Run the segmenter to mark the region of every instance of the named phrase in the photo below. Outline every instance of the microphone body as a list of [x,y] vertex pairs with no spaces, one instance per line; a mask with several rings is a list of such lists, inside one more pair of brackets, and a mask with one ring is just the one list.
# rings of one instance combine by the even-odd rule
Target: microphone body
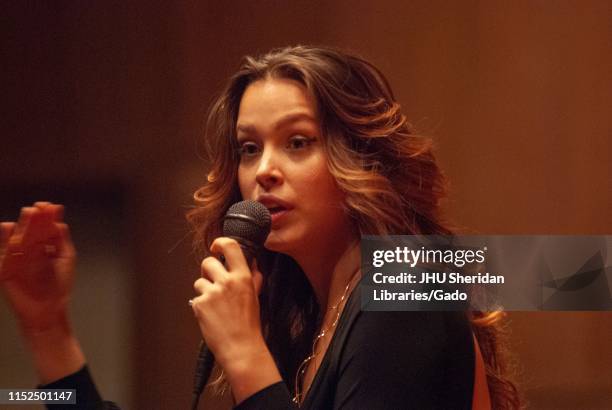
[[[239,243],[248,266],[250,267],[257,254],[261,249],[271,229],[271,217],[267,208],[259,202],[248,200],[236,203],[229,208],[224,218],[223,225],[223,235],[231,238],[235,240]],[[209,378],[215,363],[214,356],[202,340],[196,364],[193,392],[192,410],[196,410],[200,396],[206,383]],[[220,259],[224,262],[223,255]]]

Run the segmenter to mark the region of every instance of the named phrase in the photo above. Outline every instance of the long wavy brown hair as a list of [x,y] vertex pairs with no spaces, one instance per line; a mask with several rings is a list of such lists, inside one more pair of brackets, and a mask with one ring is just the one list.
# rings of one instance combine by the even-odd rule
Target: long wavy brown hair
[[[237,171],[239,162],[236,127],[239,105],[245,89],[253,82],[269,78],[291,79],[301,83],[314,98],[330,171],[346,198],[343,205],[360,233],[366,235],[435,234],[447,235],[453,233],[440,215],[440,201],[446,194],[445,179],[434,157],[431,139],[415,133],[394,97],[388,82],[379,70],[363,59],[334,49],[323,47],[295,46],[275,50],[257,58],[245,57],[239,69],[210,109],[206,130],[205,149],[210,165],[207,183],[195,192],[196,208],[187,214],[195,230],[195,248],[205,254],[213,239],[221,234],[221,219],[230,205],[241,199],[237,181]],[[284,380],[293,380],[299,364],[308,354],[321,319],[318,305],[311,287],[297,263],[288,256],[268,251],[257,260],[266,279],[260,296],[263,333]],[[516,387],[508,378],[505,354],[500,336],[502,312],[470,312],[469,318],[484,358],[493,409],[515,409],[521,407]]]

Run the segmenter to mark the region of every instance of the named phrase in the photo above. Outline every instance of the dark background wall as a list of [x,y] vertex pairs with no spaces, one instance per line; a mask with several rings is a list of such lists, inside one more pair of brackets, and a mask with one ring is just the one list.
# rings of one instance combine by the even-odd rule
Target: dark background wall
[[[336,45],[361,54],[385,71],[408,117],[420,130],[436,138],[439,159],[452,184],[447,213],[466,232],[489,234],[608,234],[612,231],[610,170],[612,93],[612,6],[608,1],[558,1],[554,2],[392,1],[135,2],[5,2],[0,18],[2,71],[2,117],[0,133],[0,219],[15,219],[20,206],[39,198],[66,202],[69,221],[79,233],[77,244],[82,256],[73,310],[81,338],[103,393],[133,408],[187,408],[198,332],[186,301],[192,294],[191,284],[198,274],[198,263],[191,251],[183,214],[192,205],[191,194],[205,179],[205,165],[196,152],[206,108],[244,54],[255,54],[279,46],[301,43]],[[611,408],[612,326],[611,313],[510,313],[510,342],[521,370],[522,389],[534,408]],[[25,352],[21,351],[9,313],[2,311],[4,340],[0,368],[24,369]],[[4,372],[0,387],[24,387],[36,383],[30,370]],[[126,380],[126,388],[117,388],[117,380]]]

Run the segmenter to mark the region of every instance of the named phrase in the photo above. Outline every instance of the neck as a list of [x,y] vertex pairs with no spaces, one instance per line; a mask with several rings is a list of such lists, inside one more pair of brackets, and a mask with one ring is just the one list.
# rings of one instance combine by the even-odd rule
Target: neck
[[[360,243],[358,237],[353,236],[340,240],[336,237],[333,244],[322,242],[314,249],[310,246],[308,254],[300,255],[292,255],[296,261],[301,267],[311,284],[320,307],[324,312],[339,299],[343,293],[348,282],[360,267],[361,262]],[[339,243],[345,246],[333,246]]]

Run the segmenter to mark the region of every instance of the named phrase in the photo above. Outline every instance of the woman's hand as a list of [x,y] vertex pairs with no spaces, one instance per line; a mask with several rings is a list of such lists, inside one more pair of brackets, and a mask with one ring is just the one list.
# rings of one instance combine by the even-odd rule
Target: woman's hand
[[200,295],[194,298],[192,306],[202,333],[207,345],[214,353],[217,361],[222,364],[227,360],[231,360],[241,355],[243,349],[251,347],[256,344],[260,347],[265,346],[261,330],[258,295],[262,281],[262,275],[258,270],[250,271],[238,242],[230,238],[220,237],[213,242],[210,249],[214,256],[224,255],[226,266],[224,266],[217,257],[206,257],[201,264],[201,273],[202,277],[195,281],[194,288]]
[[36,368],[42,383],[47,383],[72,373],[79,369],[86,362],[79,344],[73,335],[68,316],[68,306],[73,283],[76,256],[67,225],[62,222],[63,214],[63,206],[38,201],[33,207],[23,208],[18,222],[8,222],[0,224],[0,287],[15,314],[23,335],[32,354]]
[[262,285],[262,274],[254,267],[252,271],[248,266],[238,242],[230,238],[220,237],[213,242],[210,249],[214,256],[224,255],[226,267],[215,257],[209,257],[203,260],[201,267],[202,277],[194,282],[194,289],[200,294],[193,299],[192,307],[207,345],[214,354],[216,360],[223,368],[230,384],[237,403],[263,388],[282,380],[262,335],[258,295]]
[[0,285],[24,332],[41,332],[58,325],[64,318],[67,312],[69,298],[74,278],[74,268],[76,256],[67,225],[62,223],[63,206],[38,201],[33,207],[22,208],[18,223],[0,223],[1,234],[0,249]]

